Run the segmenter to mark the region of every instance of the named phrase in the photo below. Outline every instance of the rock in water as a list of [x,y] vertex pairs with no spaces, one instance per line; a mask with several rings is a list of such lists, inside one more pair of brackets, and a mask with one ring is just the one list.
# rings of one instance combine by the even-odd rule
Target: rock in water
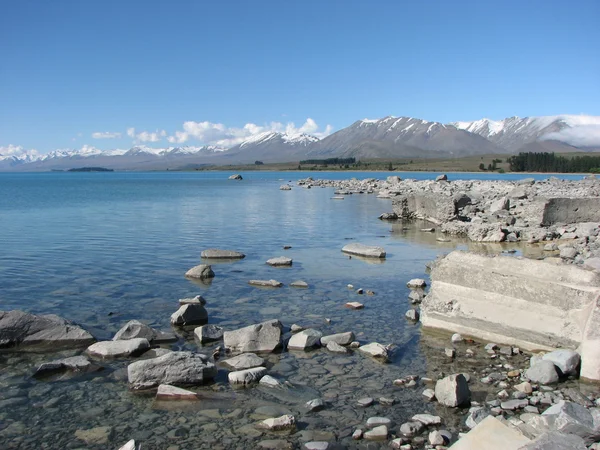
[[381,247],[375,246],[369,246],[358,243],[352,243],[348,244],[342,248],[342,252],[350,254],[355,255],[366,257],[379,258],[385,258],[386,254],[385,250]]
[[53,350],[67,348],[75,348],[89,345],[96,340],[92,335],[78,326],[63,318],[55,315],[43,315],[39,316],[16,310],[11,311],[0,311],[0,348],[20,347],[23,351],[30,347],[36,347],[35,350],[45,349],[45,348]]
[[579,375],[580,356],[577,352],[567,349],[559,349],[546,354],[541,358],[544,360],[550,361],[561,371],[563,375]]
[[259,428],[266,429],[272,431],[293,430],[296,426],[296,421],[294,416],[288,414],[276,418],[272,418],[266,419],[261,422],[256,426]]
[[454,374],[437,381],[435,388],[435,396],[439,403],[449,407],[466,406],[470,404],[471,394],[468,384],[463,374]]
[[407,282],[407,287],[412,288],[422,288],[426,287],[427,284],[425,280],[424,279],[416,278],[414,279],[412,279]]
[[190,269],[186,272],[185,277],[189,278],[198,279],[202,279],[200,280],[212,278],[216,275],[215,274],[210,265],[200,264]]
[[323,336],[321,340],[322,345],[326,345],[330,342],[334,342],[340,345],[348,345],[355,340],[355,336],[353,332],[345,332],[343,333],[339,333],[331,335]]
[[201,252],[201,259],[241,259],[245,258],[246,254],[239,252],[230,250],[212,249],[206,249]]
[[194,329],[194,334],[201,343],[204,343],[219,340],[223,337],[224,331],[222,327],[215,325],[204,325]]
[[281,386],[281,382],[275,378],[269,375],[265,375],[260,379],[259,383],[260,385],[265,386],[271,388],[276,388]]
[[179,303],[180,305],[191,304],[195,304],[206,305],[206,300],[200,295],[196,295],[195,297],[179,299]]
[[291,287],[300,288],[308,288],[308,283],[304,282],[306,281],[299,280],[291,283],[290,284]]
[[270,279],[272,280],[251,280],[248,282],[250,285],[262,287],[282,287],[283,285],[282,283],[276,280]]
[[245,353],[228,359],[221,362],[224,366],[230,369],[235,370],[243,370],[261,366],[265,364],[265,360],[253,353]]
[[137,361],[129,364],[127,368],[129,385],[132,390],[139,390],[153,388],[161,384],[180,385],[193,385],[202,384],[213,379],[217,374],[217,368],[208,359],[207,355],[189,352],[171,352],[163,356],[146,360]]
[[322,336],[322,333],[316,330],[312,329],[307,329],[293,335],[290,339],[288,343],[288,349],[305,350],[320,345],[320,340]]
[[291,258],[281,256],[279,257],[269,259],[266,263],[271,266],[277,267],[278,266],[291,266],[293,261]]
[[374,342],[369,344],[362,346],[358,348],[359,351],[368,355],[382,360],[387,362],[388,356],[388,351],[384,345]]
[[447,181],[447,179],[448,179],[446,174],[440,174],[442,175],[438,175],[435,179],[436,182],[443,181]]
[[68,372],[74,372],[85,373],[97,371],[102,369],[102,367],[92,363],[84,356],[75,356],[73,357],[65,358],[41,364],[35,372],[33,376],[40,377],[57,373]]
[[118,331],[112,339],[113,341],[120,340],[127,340],[137,338],[145,338],[151,343],[159,343],[176,341],[177,337],[172,333],[167,333],[156,330],[141,322],[136,320],[131,320]]
[[239,174],[234,174],[228,177],[229,180],[243,180],[243,177]]
[[544,385],[557,383],[559,381],[559,377],[554,364],[552,361],[544,360],[537,362],[525,372],[525,376],[531,381],[535,383],[544,384]]
[[181,306],[175,313],[173,313],[170,320],[172,325],[180,326],[204,324],[208,321],[208,314],[204,306],[197,304],[186,304]]
[[112,341],[103,341],[93,344],[87,348],[86,352],[93,356],[107,358],[113,358],[135,356],[139,355],[148,350],[150,347],[148,340],[144,338],[133,338],[135,339]]
[[245,385],[253,383],[259,382],[262,377],[266,375],[267,369],[263,367],[254,367],[254,368],[231,372],[228,375],[228,379],[231,384],[240,384]]
[[342,346],[334,341],[329,341],[326,346],[329,351],[336,353],[343,353],[341,354],[349,353],[349,350],[345,347]]
[[224,344],[226,348],[235,353],[242,352],[271,352],[282,345],[282,334],[283,326],[279,320],[271,320],[262,323],[231,331],[224,332]]
[[161,384],[158,388],[156,396],[156,400],[198,400],[198,395],[194,392],[166,384]]

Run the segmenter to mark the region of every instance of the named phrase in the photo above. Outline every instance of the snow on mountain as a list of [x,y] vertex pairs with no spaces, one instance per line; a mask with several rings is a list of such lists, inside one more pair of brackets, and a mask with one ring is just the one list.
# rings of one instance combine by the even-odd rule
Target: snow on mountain
[[24,163],[32,161],[39,158],[39,152],[34,149],[25,149],[21,146],[9,145],[4,147],[0,147],[0,161],[9,160],[15,163]]

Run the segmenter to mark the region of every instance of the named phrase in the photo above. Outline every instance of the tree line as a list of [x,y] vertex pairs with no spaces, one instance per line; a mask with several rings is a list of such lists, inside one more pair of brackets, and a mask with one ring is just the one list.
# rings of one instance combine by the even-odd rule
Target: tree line
[[569,173],[600,173],[600,156],[580,156],[568,157],[557,155],[553,153],[537,153],[530,152],[526,153],[520,153],[507,159],[511,171],[516,172],[546,172]]
[[317,159],[312,159],[300,161],[300,164],[328,165],[347,164],[354,164],[357,158],[351,157],[349,158],[339,158]]

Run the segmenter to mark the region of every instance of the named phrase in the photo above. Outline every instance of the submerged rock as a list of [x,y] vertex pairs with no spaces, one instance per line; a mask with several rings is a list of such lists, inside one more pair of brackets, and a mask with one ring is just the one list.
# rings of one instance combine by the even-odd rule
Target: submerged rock
[[128,365],[127,369],[129,385],[131,389],[136,390],[147,389],[156,387],[161,384],[178,385],[193,385],[202,384],[213,379],[217,374],[217,370],[214,364],[209,361],[207,355],[189,352],[171,352],[163,356],[146,360],[137,361]]
[[248,282],[250,285],[262,287],[282,287],[283,285],[284,284],[276,280],[270,279],[272,280],[251,280]]
[[279,320],[271,320],[258,324],[252,325],[236,330],[223,332],[224,344],[227,349],[232,352],[271,352],[282,345],[282,334],[283,326]]
[[342,248],[342,252],[350,254],[355,255],[366,257],[379,258],[385,258],[386,254],[385,250],[381,247],[375,246],[369,246],[358,243],[352,243],[348,244]]
[[87,348],[86,352],[93,356],[105,358],[113,358],[135,356],[139,355],[148,350],[150,347],[148,340],[144,338],[134,338],[129,340],[107,341],[103,341],[93,344]]
[[265,360],[253,353],[245,353],[225,360],[220,363],[230,369],[235,370],[243,370],[261,366],[265,364]]
[[212,278],[216,275],[215,274],[210,265],[200,264],[190,269],[185,273],[185,277],[190,278],[202,280]]
[[217,249],[212,248],[210,249],[206,249],[201,252],[201,258],[204,259],[243,259],[246,255],[243,253],[231,250],[227,250]]
[[198,394],[194,392],[166,384],[160,384],[158,388],[156,395],[156,400],[198,400]]
[[58,373],[68,372],[85,373],[102,370],[102,367],[91,362],[88,358],[80,355],[44,363],[39,366],[33,376],[41,377]]
[[122,340],[127,340],[137,338],[145,338],[151,343],[155,343],[172,342],[177,340],[177,337],[172,333],[168,333],[156,330],[145,324],[137,320],[131,320],[118,331],[112,339],[113,341]]
[[35,347],[35,350],[47,349],[52,350],[67,348],[74,348],[86,346],[95,341],[94,337],[89,333],[66,319],[55,315],[36,315],[17,310],[11,311],[0,311],[0,348],[6,348],[19,347],[19,349],[26,350],[30,347]]
[[334,342],[340,345],[347,345],[351,344],[354,340],[355,336],[353,332],[345,332],[343,333],[339,333],[331,335],[323,336],[321,340],[322,345],[326,345],[330,342]]
[[201,326],[194,329],[194,334],[201,343],[216,341],[222,339],[224,333],[224,329],[219,326],[210,324]]

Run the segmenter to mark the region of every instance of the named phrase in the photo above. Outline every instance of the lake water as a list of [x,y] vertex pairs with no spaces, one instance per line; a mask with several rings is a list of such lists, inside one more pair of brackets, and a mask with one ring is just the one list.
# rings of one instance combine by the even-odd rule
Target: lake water
[[[223,369],[214,384],[196,389],[206,397],[195,406],[157,405],[151,397],[128,392],[124,360],[108,362],[101,373],[65,381],[38,381],[30,377],[36,364],[75,352],[46,355],[0,354],[0,448],[116,448],[135,437],[145,449],[252,448],[265,439],[286,439],[296,445],[313,439],[337,442],[350,447],[364,445],[351,440],[350,434],[370,416],[385,415],[399,425],[413,414],[427,411],[443,413],[448,427],[457,431],[461,419],[457,413],[441,412],[420,398],[421,386],[413,390],[392,386],[393,379],[412,374],[422,375],[453,370],[453,363],[441,358],[444,342],[422,336],[419,326],[405,321],[404,314],[409,309],[407,280],[426,276],[425,265],[439,254],[470,245],[459,238],[447,243],[437,242],[435,233],[419,233],[420,224],[392,224],[377,220],[377,215],[391,210],[391,201],[364,194],[345,197],[344,201],[331,200],[333,189],[303,189],[294,184],[299,178],[383,178],[391,174],[420,179],[434,178],[432,173],[270,172],[243,172],[244,181],[230,181],[226,172],[156,173],[111,173],[0,174],[0,309],[59,314],[80,324],[100,339],[108,339],[129,320],[137,319],[159,329],[170,330],[169,317],[178,307],[178,299],[201,294],[206,298],[209,322],[233,329],[274,318],[288,327],[293,323],[316,328],[326,334],[353,330],[361,343],[376,342],[395,345],[390,364],[381,364],[356,352],[342,358],[323,349],[309,352],[284,352],[268,356],[269,374],[291,383],[292,387],[276,390],[259,387],[233,391]],[[189,281],[182,275],[200,262],[200,252],[208,247],[243,251],[248,257],[235,263],[212,264],[217,277],[208,285]],[[260,418],[291,411],[299,421],[298,432],[290,436],[260,435],[253,426]],[[388,259],[378,264],[346,256],[339,250],[350,241],[385,247]],[[394,398],[394,406],[378,404],[367,409],[356,407],[356,401],[364,396]],[[248,286],[248,280],[273,278],[287,285],[281,289],[259,289]],[[181,332],[179,341],[166,348],[199,350],[190,333]],[[87,443],[75,436],[76,432],[97,427],[110,427],[99,431],[100,441]],[[526,175],[450,174],[448,178],[517,179]],[[271,268],[264,261],[276,255],[294,258],[292,268]],[[306,413],[303,403],[319,396],[329,404],[319,413]],[[347,301],[364,302],[365,310],[354,311],[343,308]],[[288,286],[294,280],[305,280],[310,288],[298,290]],[[358,296],[356,288],[375,290],[375,296]],[[279,191],[280,184],[293,181],[292,191]],[[497,253],[502,246],[476,248]],[[218,343],[201,350],[211,353]]]

